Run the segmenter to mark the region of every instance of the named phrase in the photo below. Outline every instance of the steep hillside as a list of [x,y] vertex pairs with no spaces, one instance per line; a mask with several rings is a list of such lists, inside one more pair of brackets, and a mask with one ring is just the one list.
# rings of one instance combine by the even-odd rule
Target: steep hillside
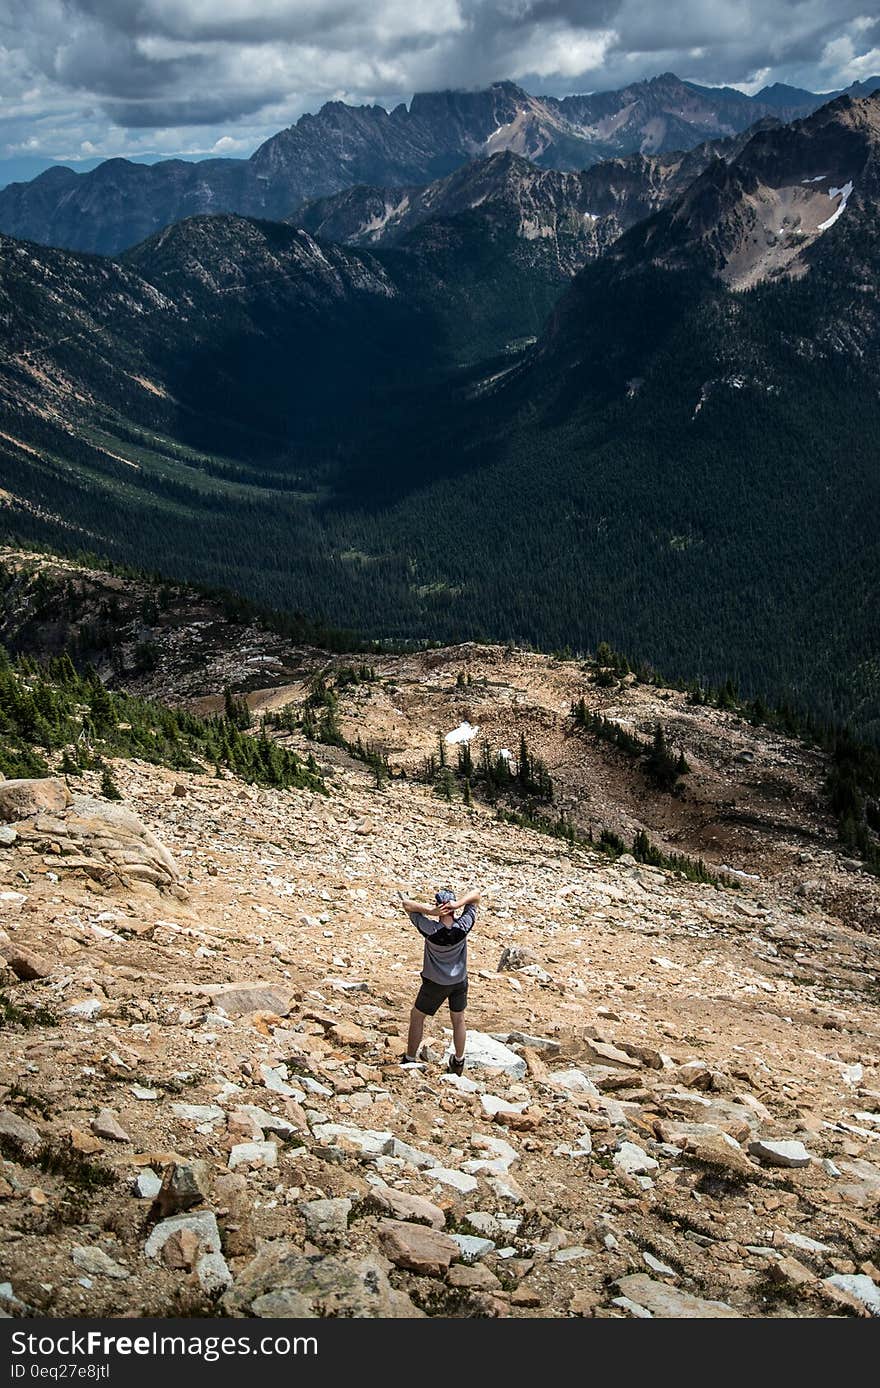
[[[841,842],[835,783],[849,773],[833,742],[791,736],[796,721],[741,702],[728,689],[722,698],[700,697],[623,673],[619,658],[608,654],[603,662],[553,658],[508,648],[472,645],[394,653],[373,650],[332,655],[314,643],[324,636],[306,623],[257,616],[233,600],[40,555],[0,550],[0,641],[12,652],[43,661],[69,651],[80,668],[94,668],[109,687],[142,698],[172,700],[205,717],[225,712],[224,690],[246,698],[256,719],[301,750],[311,723],[311,749],[351,769],[366,748],[386,779],[424,779],[432,757],[435,764],[427,783],[444,774],[437,762],[440,740],[455,729],[470,732],[471,767],[461,743],[448,746],[453,798],[462,798],[466,777],[477,804],[528,813],[554,832],[570,828],[584,842],[611,830],[627,849],[642,831],[663,855],[677,854],[737,883],[766,882],[821,903],[856,928],[880,929],[880,880],[861,870],[851,844]],[[523,746],[551,780],[543,786],[537,773],[524,790],[515,777],[489,782],[481,770],[487,747],[491,766],[504,748],[515,768]],[[682,754],[686,768],[662,777],[646,756],[659,724],[674,762]],[[865,760],[860,816],[869,833],[880,799]]]
[[[876,972],[870,940],[813,897],[767,877],[721,888],[502,822],[486,807],[451,803],[408,777],[377,786],[371,770],[292,731],[278,737],[317,750],[329,793],[248,786],[233,777],[115,757],[111,775],[124,803],[108,803],[97,772],[0,787],[0,1246],[3,1250],[2,1310],[13,1317],[74,1315],[695,1317],[813,1318],[868,1315],[877,1298],[878,1104]],[[420,963],[420,940],[395,902],[445,884],[483,891],[471,951],[465,1074],[446,1077],[447,1018],[434,1019],[419,1067],[398,1066]],[[468,651],[414,657],[359,703],[347,706],[346,721],[367,736],[391,694],[402,726],[462,711],[454,666],[493,673],[500,720],[574,675],[515,653]],[[786,753],[758,735],[756,758]]]
[[[517,214],[519,236],[528,241],[552,240],[557,244],[562,267],[578,268],[619,229],[629,227],[680,195],[714,159],[733,159],[751,136],[743,135],[704,143],[688,151],[655,156],[637,155],[602,162],[580,172],[548,171],[509,151],[469,163],[456,172],[424,187],[383,188],[360,185],[305,205],[289,219],[317,237],[366,247],[399,244],[413,229],[429,219],[446,219],[477,210],[496,215]],[[602,240],[597,240],[598,222],[614,218]]]
[[360,184],[400,187],[436,180],[471,160],[509,150],[547,168],[582,169],[600,160],[635,152],[654,154],[737,133],[768,116],[786,121],[814,109],[835,94],[773,93],[768,101],[733,90],[702,88],[669,74],[618,91],[558,99],[532,96],[508,81],[483,91],[422,93],[388,113],[383,107],[352,107],[333,101],[270,138],[247,160],[165,161],[146,166],[115,158],[82,175],[59,165],[27,183],[15,183],[0,191],[0,229],[10,235],[74,249],[114,254],[146,238],[175,220],[206,213],[233,212],[263,218],[284,218],[305,201]]

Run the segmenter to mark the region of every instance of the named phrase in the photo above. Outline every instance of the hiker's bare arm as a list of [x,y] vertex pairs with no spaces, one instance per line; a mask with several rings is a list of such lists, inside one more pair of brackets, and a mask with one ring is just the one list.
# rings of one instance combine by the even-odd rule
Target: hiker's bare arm
[[428,916],[439,914],[438,907],[434,905],[421,903],[410,900],[404,897],[401,897],[395,904],[400,905],[408,914],[417,913]]
[[477,905],[482,895],[478,889],[473,889],[451,904],[450,909],[454,912],[460,911],[471,905]]

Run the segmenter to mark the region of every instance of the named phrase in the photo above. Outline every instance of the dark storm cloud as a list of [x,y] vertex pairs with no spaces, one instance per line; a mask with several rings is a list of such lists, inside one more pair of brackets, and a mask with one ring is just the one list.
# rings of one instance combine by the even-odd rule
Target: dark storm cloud
[[333,97],[391,104],[427,88],[480,85],[512,77],[533,91],[551,94],[612,88],[667,70],[706,84],[737,84],[749,89],[779,79],[825,91],[880,70],[880,25],[867,0],[5,0],[0,11],[0,153],[34,151],[74,158],[97,153],[193,147],[246,153],[264,135]]

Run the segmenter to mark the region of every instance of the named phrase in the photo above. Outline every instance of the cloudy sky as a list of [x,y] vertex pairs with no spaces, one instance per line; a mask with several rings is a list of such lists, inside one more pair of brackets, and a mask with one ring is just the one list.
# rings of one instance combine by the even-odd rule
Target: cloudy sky
[[0,4],[0,181],[29,176],[55,159],[87,166],[106,156],[248,155],[265,137],[331,98],[392,106],[420,89],[479,86],[511,77],[532,92],[553,94],[608,89],[667,70],[708,85],[734,84],[749,92],[777,79],[824,92],[880,72],[880,23],[873,0],[3,0]]

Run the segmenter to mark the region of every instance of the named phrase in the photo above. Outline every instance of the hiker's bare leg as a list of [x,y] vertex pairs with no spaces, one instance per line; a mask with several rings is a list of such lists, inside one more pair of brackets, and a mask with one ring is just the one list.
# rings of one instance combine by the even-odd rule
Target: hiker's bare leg
[[426,1015],[413,1006],[410,1015],[406,1054],[412,1058],[416,1058],[422,1041]]
[[455,1012],[450,1009],[452,1027],[454,1051],[456,1058],[460,1059],[465,1055],[466,1037],[466,1012]]

